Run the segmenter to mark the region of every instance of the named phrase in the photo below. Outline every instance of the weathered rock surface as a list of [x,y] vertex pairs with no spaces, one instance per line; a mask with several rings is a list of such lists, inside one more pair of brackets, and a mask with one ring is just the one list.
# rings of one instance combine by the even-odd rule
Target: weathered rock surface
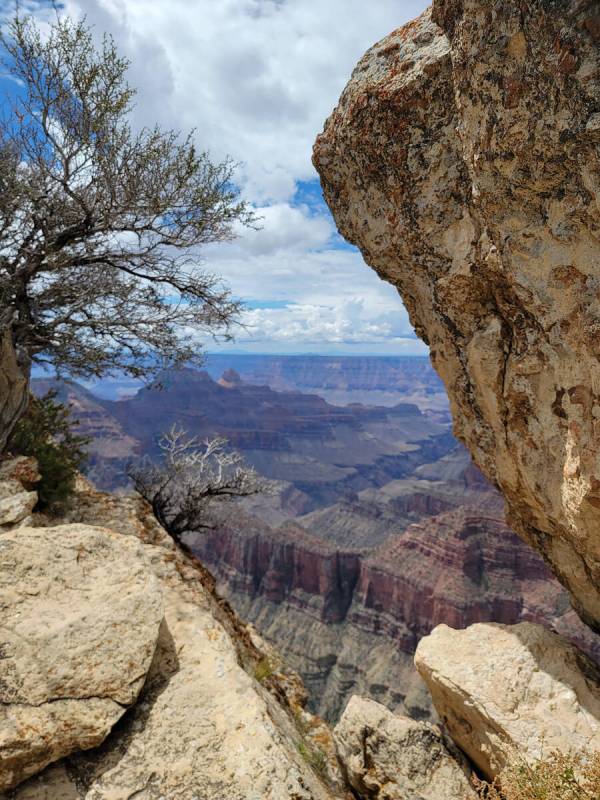
[[13,479],[7,480],[0,480],[0,526],[10,525],[19,523],[30,515],[38,499],[36,492],[24,490],[21,484],[17,481]]
[[600,626],[600,359],[600,159],[600,17],[596,0],[536,0],[525,5],[515,0],[434,0],[433,9],[378,43],[361,59],[315,147],[314,160],[329,204],[342,234],[360,248],[368,264],[399,289],[418,334],[430,345],[432,360],[448,391],[457,435],[466,443],[484,474],[499,486],[508,502],[510,525],[543,554],[572,595],[576,607],[589,624]]
[[52,528],[23,528],[0,536],[0,600],[2,612],[0,623],[0,790],[13,786],[68,753],[100,745],[123,712],[137,699],[153,658],[163,613],[161,593],[138,541],[106,530],[83,525],[69,525]]
[[355,695],[351,698],[334,732],[339,754],[351,784],[363,800],[405,800],[412,797],[421,800],[467,800],[477,797],[469,782],[470,771],[464,759],[452,744],[445,740],[436,726],[394,714],[379,703]]
[[581,652],[541,626],[530,623],[509,626],[484,623],[473,625],[465,630],[457,630],[441,625],[419,643],[414,662],[430,691],[436,708],[454,741],[489,778],[495,778],[515,753],[531,762],[548,756],[554,751],[576,754],[588,750],[600,750],[600,669]]
[[0,461],[0,481],[11,480],[17,480],[21,485],[22,490],[31,490],[41,477],[36,460],[34,458],[26,456],[19,456]]
[[[5,795],[20,800],[100,800],[134,798],[145,800],[179,797],[183,800],[322,800],[343,794],[328,788],[313,770],[313,750],[304,745],[305,735],[295,724],[286,685],[265,671],[261,685],[252,675],[264,656],[253,644],[249,633],[224,602],[214,596],[212,579],[202,566],[174,548],[171,540],[153,519],[142,501],[101,495],[80,480],[80,495],[68,514],[73,521],[96,525],[100,522],[117,532],[110,535],[130,548],[143,551],[127,561],[146,565],[146,579],[157,583],[163,598],[164,616],[152,662],[140,697],[99,748],[74,754]],[[61,630],[60,617],[51,603],[39,628],[46,624],[48,640],[37,648],[52,651],[51,633]],[[88,584],[94,583],[94,573],[84,575],[88,563],[84,542],[78,565]],[[123,677],[136,681],[141,677],[135,669],[121,663]],[[55,530],[56,539],[71,527],[37,531],[40,539]],[[34,670],[23,662],[23,679],[33,681]],[[106,604],[116,603],[121,592],[117,584]],[[76,550],[58,562],[57,569],[78,556]],[[325,754],[322,764],[323,776],[331,774]],[[78,649],[64,645],[76,660]],[[67,680],[57,669],[56,681]],[[14,534],[3,534],[1,545]],[[118,575],[118,560],[111,562]],[[119,652],[112,663],[120,663]]]

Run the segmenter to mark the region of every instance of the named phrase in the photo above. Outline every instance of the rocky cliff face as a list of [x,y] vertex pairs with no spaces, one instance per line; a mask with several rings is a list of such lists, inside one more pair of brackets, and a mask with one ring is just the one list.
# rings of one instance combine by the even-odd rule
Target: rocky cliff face
[[600,507],[599,362],[600,300],[600,19],[596,0],[536,0],[525,5],[515,0],[434,0],[432,8],[373,47],[361,60],[315,147],[314,159],[329,204],[342,234],[357,246],[380,275],[398,287],[418,334],[430,345],[432,360],[449,393],[456,434],[466,443],[479,467],[507,498],[511,526],[543,555],[569,590],[576,609],[591,626],[600,626]]
[[419,640],[441,622],[460,629],[484,620],[510,624],[526,620],[543,623],[566,635],[592,654],[600,656],[600,643],[569,608],[568,596],[552,578],[541,558],[509,530],[503,521],[500,497],[471,469],[466,454],[460,453],[421,468],[413,479],[394,482],[378,491],[366,490],[353,501],[315,512],[275,529],[236,511],[223,526],[189,539],[192,548],[213,571],[221,588],[243,618],[251,620],[281,651],[309,687],[315,710],[330,720],[337,720],[352,693],[368,695],[392,708],[407,711],[417,718],[427,718],[431,713],[430,699],[413,669],[412,657]]

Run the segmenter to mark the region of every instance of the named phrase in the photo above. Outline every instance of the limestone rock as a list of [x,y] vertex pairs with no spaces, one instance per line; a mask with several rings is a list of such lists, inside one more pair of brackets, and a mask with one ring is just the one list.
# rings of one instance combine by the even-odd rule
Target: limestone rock
[[308,761],[312,752],[303,747],[303,735],[286,709],[285,691],[278,700],[254,678],[254,666],[260,658],[246,629],[223,601],[213,595],[213,580],[203,567],[183,554],[159,526],[144,503],[131,498],[107,496],[84,486],[68,515],[94,525],[103,520],[142,552],[161,588],[164,601],[164,617],[154,658],[141,696],[100,748],[74,755],[23,784],[6,796],[20,800],[97,800],[135,797],[144,800],[175,797],[185,800],[324,800],[342,795],[330,791]]
[[546,757],[554,750],[576,754],[588,749],[600,751],[600,669],[577,649],[539,625],[526,623],[510,626],[482,622],[457,631],[442,624],[420,642],[415,657],[417,669],[427,684],[438,712],[454,741],[490,779],[497,776],[515,753],[531,761]]
[[0,480],[0,526],[15,524],[20,522],[29,516],[37,502],[38,499],[36,491],[26,491],[20,482],[14,479],[9,479],[5,480]]
[[334,732],[339,754],[352,786],[364,800],[402,800],[410,798],[429,800],[468,800],[477,796],[470,784],[468,767],[454,747],[445,741],[436,726],[394,714],[379,703],[355,695],[350,700]]
[[99,746],[129,705],[136,700],[152,661],[163,613],[161,594],[156,579],[149,569],[139,542],[106,530],[82,525],[69,525],[52,528],[23,528],[0,535],[0,776],[0,789],[11,787],[58,759],[74,751]]
[[570,592],[577,609],[589,624],[600,626],[600,336],[600,158],[597,116],[600,105],[600,19],[596,0],[535,0],[524,5],[518,0],[434,0],[433,9],[378,43],[361,59],[315,147],[314,162],[341,234],[360,248],[367,263],[399,289],[417,333],[430,345],[431,358],[449,393],[456,434],[466,443],[479,467],[501,489],[508,503],[510,525],[545,556]]

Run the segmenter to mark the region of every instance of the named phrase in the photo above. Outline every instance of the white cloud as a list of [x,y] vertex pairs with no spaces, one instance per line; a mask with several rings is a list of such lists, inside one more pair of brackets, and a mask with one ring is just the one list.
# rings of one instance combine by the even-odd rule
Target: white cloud
[[137,117],[148,124],[159,118],[164,125],[184,128],[197,127],[199,141],[218,157],[228,154],[245,164],[241,174],[256,201],[289,199],[295,181],[315,176],[309,159],[313,140],[331,111],[358,58],[370,45],[424,10],[427,4],[421,0],[380,0],[370,3],[359,0],[175,0],[151,3],[146,0],[67,0],[65,7],[70,14],[85,14],[98,31],[111,30],[119,45],[132,58],[132,84],[140,88]]
[[[229,250],[256,255],[264,255],[280,251],[307,251],[325,247],[336,232],[331,217],[323,215],[312,216],[306,206],[294,207],[286,203],[278,203],[270,206],[256,208],[256,213],[259,218],[259,229],[239,230],[239,238]],[[211,256],[218,258],[223,246],[211,249]]]
[[[297,183],[317,178],[310,160],[313,141],[334,106],[357,60],[370,45],[425,9],[425,0],[378,0],[369,4],[362,0],[171,0],[162,3],[145,0],[65,0],[65,12],[75,16],[85,14],[100,34],[109,30],[132,63],[130,82],[139,89],[135,114],[137,124],[160,124],[185,130],[196,128],[199,145],[218,160],[228,155],[241,164],[237,176],[244,195],[264,218],[261,232],[245,231],[237,243],[207,249],[203,254],[208,267],[228,280],[235,295],[251,301],[286,301],[288,308],[256,308],[248,314],[252,342],[263,342],[262,348],[339,346],[391,349],[423,351],[423,346],[413,340],[405,311],[395,291],[368,269],[358,254],[348,249],[334,249],[334,226],[327,214],[292,205]],[[240,347],[249,338],[244,333],[239,338]]]

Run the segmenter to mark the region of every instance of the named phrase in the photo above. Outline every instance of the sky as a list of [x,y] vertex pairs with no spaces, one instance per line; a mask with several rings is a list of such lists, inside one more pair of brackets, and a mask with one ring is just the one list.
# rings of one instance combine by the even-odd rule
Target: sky
[[[98,33],[111,32],[121,52],[131,60],[130,83],[138,89],[133,123],[196,131],[198,146],[217,161],[229,156],[239,164],[235,178],[242,194],[262,218],[260,231],[242,230],[235,242],[207,247],[202,253],[206,269],[222,276],[236,296],[246,304],[243,322],[232,345],[218,345],[210,339],[205,342],[207,350],[261,353],[292,353],[422,355],[428,350],[415,336],[396,290],[379,279],[364,263],[358,251],[343,241],[323,200],[316,172],[311,163],[311,147],[363,52],[394,29],[421,13],[428,3],[417,0],[161,0],[65,0],[62,11],[76,18],[84,15]],[[43,5],[32,0],[21,1],[21,8],[43,15]],[[0,0],[4,12],[15,4]]]

